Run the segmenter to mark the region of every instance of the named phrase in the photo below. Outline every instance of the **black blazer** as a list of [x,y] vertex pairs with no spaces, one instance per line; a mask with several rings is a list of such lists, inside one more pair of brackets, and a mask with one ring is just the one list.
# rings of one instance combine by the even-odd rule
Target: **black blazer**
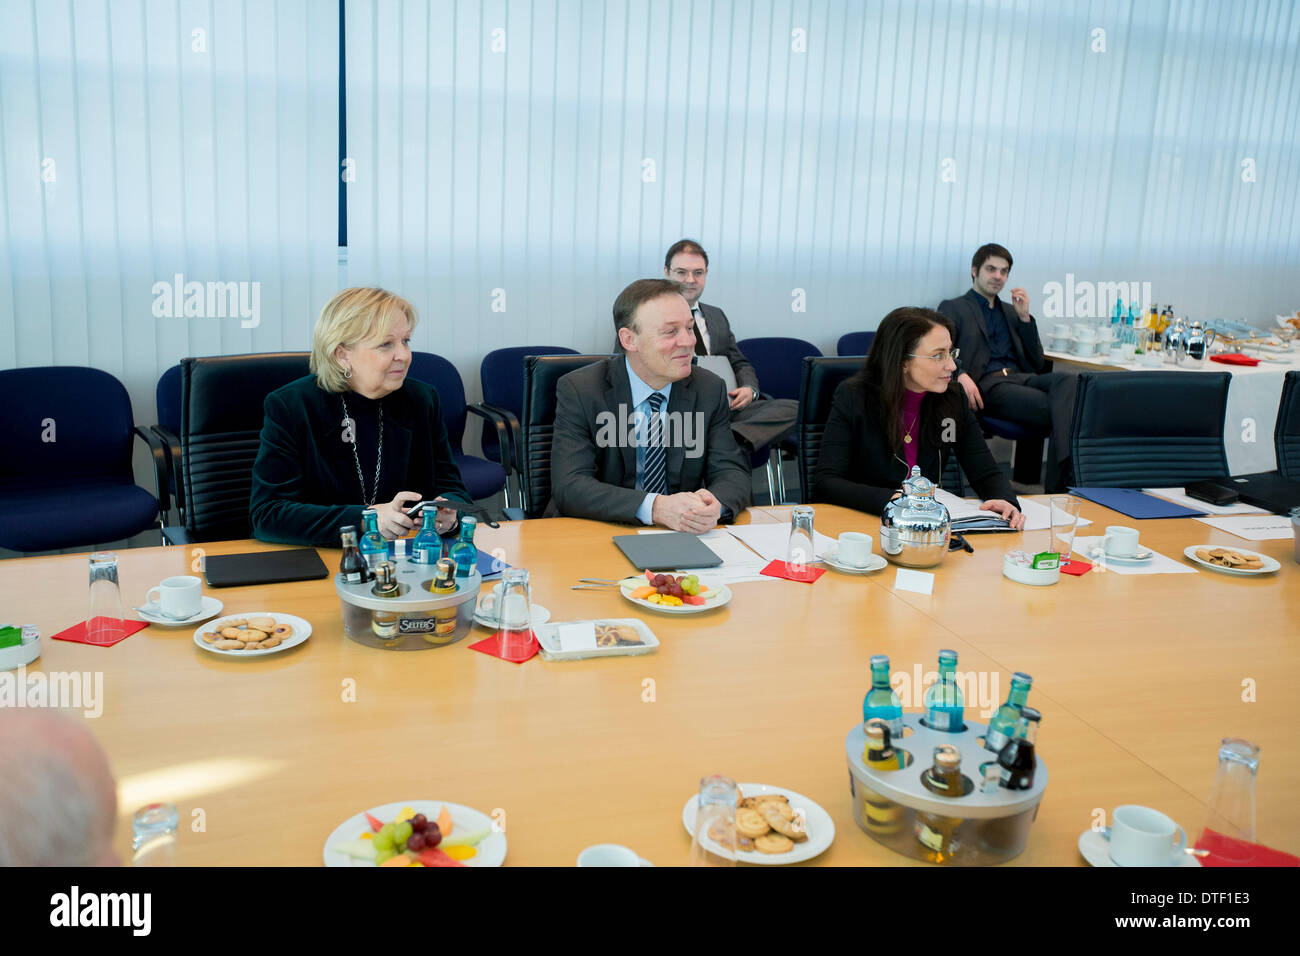
[[[324,391],[311,374],[269,393],[265,401],[265,417],[253,473],[249,511],[256,539],[285,544],[338,547],[340,527],[351,524],[363,532],[361,490],[351,445],[342,440],[342,407],[338,395]],[[440,495],[467,503],[471,500],[452,455],[437,393],[430,386],[408,377],[400,389],[383,398],[383,458],[377,502],[389,502],[401,490],[417,491],[428,499]],[[350,406],[365,399],[352,398]]]
[[[626,409],[624,421],[633,416],[631,388],[624,355],[618,355],[564,375],[558,382],[552,458],[552,502],[547,514],[634,523],[646,493],[636,489],[636,450],[625,441],[616,443],[597,438],[602,426],[601,412],[610,414],[617,430],[621,409]],[[719,377],[696,367],[689,376],[673,383],[666,412],[702,419],[704,431],[702,454],[688,458],[685,445],[666,447],[667,494],[708,488],[734,518],[749,506],[751,494],[750,468],[733,437],[725,385]]]
[[738,387],[750,387],[759,391],[758,377],[754,367],[739,349],[728,319],[724,312],[719,308],[699,302],[698,306],[704,318],[709,335],[710,346],[709,355],[726,355],[736,377]]
[[[960,349],[959,372],[965,372],[977,383],[985,373],[991,357],[988,331],[981,308],[969,293],[960,297],[942,301],[936,310],[952,320],[956,328],[955,346]],[[1021,322],[1013,306],[998,298],[995,303],[1005,317],[1016,362],[1024,372],[1039,373],[1046,371],[1047,366],[1036,322],[1031,315],[1030,322]]]
[[[903,457],[892,450],[878,403],[873,402],[870,413],[866,408],[867,385],[855,377],[838,385],[822,441],[821,452],[813,475],[814,501],[840,505],[879,515],[910,472]],[[923,401],[917,463],[925,477],[939,485],[946,461],[955,453],[971,485],[982,500],[1002,499],[1019,508],[1019,503],[1006,477],[989,452],[976,419],[962,396],[954,443],[937,445],[923,437],[933,430],[934,401],[928,394]]]

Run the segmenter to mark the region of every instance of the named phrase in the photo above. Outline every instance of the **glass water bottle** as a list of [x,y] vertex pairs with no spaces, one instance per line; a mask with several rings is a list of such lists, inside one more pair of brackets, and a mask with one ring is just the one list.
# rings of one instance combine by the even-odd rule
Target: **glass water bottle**
[[890,661],[888,655],[873,655],[870,660],[872,685],[863,702],[863,717],[864,723],[878,717],[887,724],[893,741],[897,742],[903,740],[903,729],[901,701],[890,685]]
[[1010,692],[1006,702],[998,708],[988,726],[985,741],[985,748],[995,753],[999,753],[1013,735],[1022,708],[1025,704],[1033,680],[1032,676],[1022,672],[1017,672],[1012,675],[1012,683]]
[[955,671],[958,655],[954,650],[939,650],[939,678],[925,693],[926,723],[932,729],[943,732],[960,733],[964,728],[963,712],[964,708],[963,696],[956,680]]

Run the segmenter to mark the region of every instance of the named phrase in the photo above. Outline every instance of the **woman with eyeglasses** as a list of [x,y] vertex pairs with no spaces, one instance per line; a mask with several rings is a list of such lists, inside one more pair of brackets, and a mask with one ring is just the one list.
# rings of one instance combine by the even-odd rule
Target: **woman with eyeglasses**
[[1015,531],[1023,528],[1024,518],[1008,479],[990,454],[977,421],[955,380],[958,351],[953,348],[953,326],[948,318],[933,310],[906,306],[892,311],[882,320],[862,369],[836,389],[813,479],[815,501],[836,504],[879,515],[890,500],[901,494],[900,487],[914,465],[919,465],[923,475],[939,486],[945,465],[954,454],[974,491],[984,500],[981,507],[1007,519]]

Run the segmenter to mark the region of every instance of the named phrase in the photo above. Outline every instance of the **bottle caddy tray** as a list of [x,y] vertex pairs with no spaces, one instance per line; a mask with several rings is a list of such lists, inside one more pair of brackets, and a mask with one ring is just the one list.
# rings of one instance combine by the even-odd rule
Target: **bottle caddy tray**
[[[992,793],[982,793],[982,765],[996,761],[997,755],[981,746],[987,725],[966,721],[962,733],[937,732],[921,723],[922,714],[903,714],[905,736],[890,743],[895,749],[909,752],[912,758],[904,768],[883,772],[868,767],[862,758],[867,739],[861,722],[850,731],[845,741],[855,822],[874,840],[906,856],[934,863],[933,854],[915,836],[917,812],[933,815],[952,831],[955,849],[942,865],[987,865],[1012,859],[1023,851],[1047,783],[1047,768],[1039,757],[1031,789],[1016,792],[999,787]],[[940,797],[927,790],[921,782],[922,773],[931,767],[934,746],[952,743],[961,753],[961,771],[974,787],[963,796],[955,799]]]
[[340,574],[334,576],[335,589],[340,598],[344,629],[349,638],[364,645],[389,650],[411,651],[433,649],[454,643],[469,634],[482,578],[477,571],[471,571],[468,577],[455,579],[457,588],[454,594],[436,595],[429,590],[436,574],[436,566],[417,563],[405,557],[395,559],[397,581],[402,592],[398,598],[381,598],[372,593],[373,581],[356,584],[344,583]]

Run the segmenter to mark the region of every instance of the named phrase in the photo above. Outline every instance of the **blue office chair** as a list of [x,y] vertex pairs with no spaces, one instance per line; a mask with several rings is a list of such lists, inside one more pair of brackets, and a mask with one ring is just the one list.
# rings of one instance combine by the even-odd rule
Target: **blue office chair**
[[[158,437],[134,425],[129,395],[120,381],[108,373],[89,367],[55,366],[0,371],[0,394],[4,395],[0,426],[5,452],[0,463],[0,547],[23,553],[89,546],[125,539],[154,526],[161,527],[159,498],[166,496],[165,452]],[[141,438],[150,446],[158,489],[158,498],[135,485],[132,467],[133,438]]]
[[1074,476],[1078,487],[1178,487],[1192,481],[1223,477],[1229,474],[1223,436],[1228,390],[1231,376],[1228,372],[1125,372],[1083,373],[1078,378],[1071,439]]
[[505,423],[508,442],[504,447],[499,440],[500,428],[485,420],[482,427],[482,446],[485,457],[501,464],[507,472],[506,498],[509,506],[509,476],[513,474],[518,484],[519,502],[523,503],[523,473],[520,420],[523,414],[524,392],[524,358],[529,355],[579,355],[574,349],[551,346],[525,346],[496,349],[488,353],[481,362],[480,376],[483,399],[481,407]]
[[483,418],[497,429],[499,446],[510,447],[505,422],[481,406],[467,404],[460,374],[452,363],[440,356],[425,352],[413,352],[408,374],[416,379],[432,386],[437,392],[454,459],[472,499],[481,500],[491,497],[506,486],[507,473],[501,465],[463,452],[462,444],[468,413],[473,413]]
[[840,337],[837,343],[837,356],[864,356],[868,354],[872,342],[876,334],[876,331],[863,331],[846,333]]
[[1300,481],[1300,371],[1290,371],[1285,375],[1274,436],[1277,467],[1283,478],[1294,481]]
[[[738,347],[755,368],[764,397],[799,401],[803,359],[807,357],[821,357],[822,353],[815,345],[802,339],[785,337],[755,337],[738,342]],[[781,456],[787,460],[796,460],[798,451],[799,439],[797,430],[780,443]],[[783,469],[777,467],[778,489],[782,501],[786,500]]]

